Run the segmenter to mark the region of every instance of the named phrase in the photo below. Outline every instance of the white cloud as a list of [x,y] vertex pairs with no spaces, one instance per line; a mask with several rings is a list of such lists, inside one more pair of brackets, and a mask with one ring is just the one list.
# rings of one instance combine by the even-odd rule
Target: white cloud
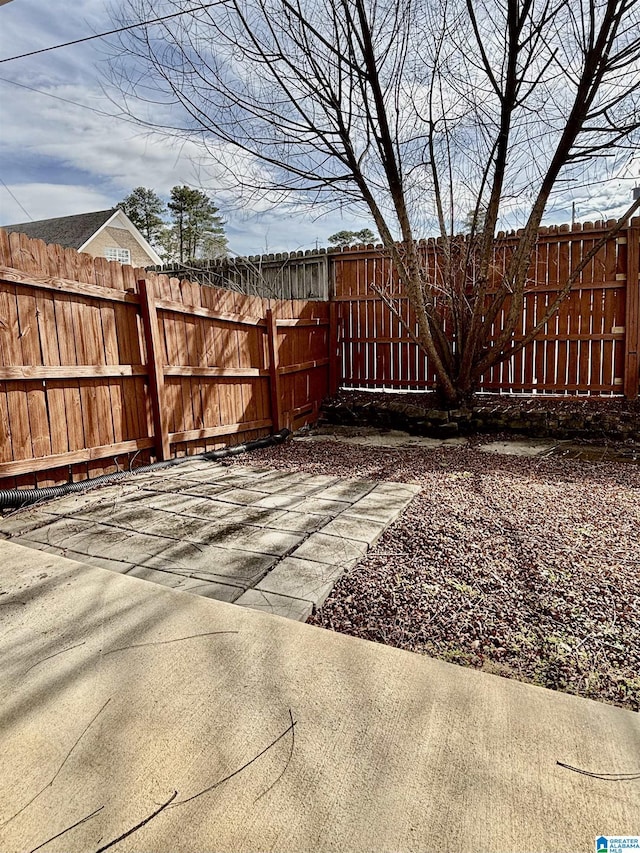
[[[372,226],[349,207],[317,220],[317,208],[305,205],[298,208],[278,202],[275,196],[239,201],[239,189],[193,141],[183,142],[142,131],[138,126],[56,100],[52,95],[112,114],[119,108],[102,94],[94,66],[97,57],[106,55],[104,42],[95,41],[0,66],[1,75],[49,93],[41,95],[0,82],[0,120],[3,130],[0,146],[4,165],[0,176],[34,220],[112,207],[135,186],[149,186],[166,197],[174,184],[185,183],[201,187],[215,200],[227,222],[231,250],[239,254],[301,250],[325,243],[328,235],[339,230]],[[79,37],[111,27],[105,0],[58,0],[54,6],[47,0],[16,1],[1,8],[0,56],[8,56]],[[570,220],[571,202],[575,199],[578,217],[583,220],[609,217],[621,213],[630,200],[631,183],[613,179],[605,184],[594,185],[590,191],[568,191],[555,199],[546,219],[551,223]],[[262,167],[231,148],[224,148],[224,158],[235,167],[238,181],[260,182]],[[26,215],[0,184],[0,222],[25,221]],[[168,113],[169,107],[156,107],[156,114]]]
[[[35,183],[6,184],[28,213],[31,219],[36,220],[107,209],[114,205],[112,199],[100,191],[87,187],[69,184]],[[9,224],[24,222],[28,219],[24,212],[4,188],[0,185],[0,223]]]
[[[172,186],[183,183],[201,187],[213,197],[227,220],[231,250],[241,254],[262,252],[267,244],[270,251],[288,251],[314,247],[317,238],[324,245],[328,235],[344,227],[362,227],[358,219],[334,214],[321,223],[312,222],[310,209],[306,208],[292,221],[292,209],[272,198],[260,198],[239,202],[239,188],[193,141],[183,141],[149,132],[132,123],[103,116],[65,102],[74,101],[108,113],[117,109],[96,86],[44,83],[39,80],[25,83],[49,94],[21,90],[2,83],[3,94],[11,93],[14,97],[3,97],[0,109],[0,122],[3,126],[2,151],[5,168],[3,179],[34,220],[111,207],[136,186],[152,187],[161,195],[167,197]],[[25,214],[4,189],[0,186],[0,216],[3,222],[25,221]],[[234,149],[227,147],[223,151],[225,161],[235,165],[238,175],[258,179],[261,175]]]

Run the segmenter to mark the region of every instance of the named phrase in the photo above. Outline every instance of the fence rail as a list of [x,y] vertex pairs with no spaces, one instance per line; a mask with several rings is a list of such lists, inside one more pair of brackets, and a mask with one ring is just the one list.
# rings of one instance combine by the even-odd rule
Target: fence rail
[[133,454],[140,461],[196,452],[264,435],[285,426],[297,427],[314,418],[327,391],[329,306],[323,302],[272,301],[199,285],[89,257],[16,234],[0,235],[0,486],[47,485],[109,472],[130,464]]
[[[0,230],[0,487],[49,485],[112,471],[132,463],[199,451],[260,436],[285,426],[297,427],[316,418],[323,398],[339,386],[422,390],[432,388],[436,379],[414,337],[417,322],[388,256],[374,246],[322,254],[326,287],[332,290],[332,301],[275,300],[208,286],[109,262]],[[482,377],[481,390],[502,392],[623,395],[634,399],[638,394],[640,358],[640,217],[614,240],[609,240],[581,274],[560,309],[526,348]],[[511,340],[518,341],[536,325],[576,265],[610,223],[596,223],[571,230],[565,226],[542,229],[531,266],[522,319]],[[497,279],[508,260],[515,238],[503,235],[496,245],[494,263]],[[440,250],[435,240],[422,244],[426,266],[436,277]],[[396,304],[395,313],[374,289],[384,286]],[[494,323],[493,336],[500,335],[508,308],[507,304]],[[276,263],[315,260],[297,256]]]
[[[616,239],[609,240],[585,268],[558,311],[525,348],[481,377],[480,391],[524,393],[580,393],[637,396],[640,345],[638,253],[640,242],[640,218],[636,218]],[[428,359],[416,343],[417,321],[408,299],[402,294],[392,262],[384,252],[358,249],[329,255],[332,267],[336,320],[338,370],[334,383],[345,387],[384,388],[403,390],[429,390],[436,384]],[[612,224],[603,222],[576,227],[561,226],[541,229],[529,274],[521,321],[511,338],[518,343],[537,325],[575,267]],[[506,266],[516,238],[498,234],[493,262],[496,278]],[[423,242],[424,262],[435,280],[441,252],[437,240]],[[510,305],[507,300],[492,327],[492,338],[497,338],[503,330]],[[396,311],[377,293],[385,288]]]

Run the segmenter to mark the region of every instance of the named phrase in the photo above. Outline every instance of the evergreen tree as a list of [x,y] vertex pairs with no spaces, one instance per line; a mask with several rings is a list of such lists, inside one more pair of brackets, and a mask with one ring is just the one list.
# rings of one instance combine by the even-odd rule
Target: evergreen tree
[[333,245],[344,248],[353,245],[374,243],[376,239],[375,235],[369,228],[364,228],[359,231],[343,230],[336,233],[328,237],[328,242]]
[[168,254],[174,254],[175,258],[181,263],[201,257],[218,257],[227,254],[227,242],[224,232],[224,221],[218,213],[218,209],[212,201],[204,192],[184,186],[177,185],[172,188],[168,207],[172,217],[173,224],[163,242]]
[[162,240],[162,234],[165,228],[164,216],[166,212],[166,205],[154,190],[140,186],[132,190],[117,206],[124,211],[131,221],[139,230],[150,244],[159,245]]

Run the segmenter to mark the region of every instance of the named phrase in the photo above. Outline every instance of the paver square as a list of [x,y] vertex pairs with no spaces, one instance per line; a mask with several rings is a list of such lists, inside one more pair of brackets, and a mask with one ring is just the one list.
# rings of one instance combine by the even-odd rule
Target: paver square
[[408,501],[421,491],[421,487],[416,484],[406,483],[385,482],[377,484],[375,491],[375,496],[377,497],[390,495],[396,498],[406,498]]
[[183,514],[176,514],[164,512],[161,519],[156,519],[153,528],[149,532],[179,541],[187,541],[206,544],[215,541],[222,527],[219,522],[208,521]]
[[[169,494],[158,495],[151,497],[146,501],[146,505],[155,508],[182,514],[193,515],[199,514],[201,509],[206,513],[206,509],[211,501],[207,498],[202,496],[197,496],[190,494],[183,493],[175,495]],[[223,515],[227,510],[224,505],[220,505],[217,515]]]
[[157,478],[153,480],[145,481],[140,481],[140,488],[146,491],[159,492],[170,492],[175,493],[184,490],[188,484],[185,480],[176,477],[163,479]]
[[311,601],[316,607],[320,607],[342,573],[342,569],[338,566],[292,557],[287,557],[271,570],[254,589]]
[[[75,494],[66,496],[46,503],[46,512],[56,515],[73,515],[83,512],[88,512],[97,506],[101,506],[105,501],[103,490],[91,490],[84,494]],[[25,510],[23,514],[27,513],[32,514],[35,510]],[[0,527],[8,519],[4,518],[0,523]]]
[[95,567],[102,568],[117,572],[121,574],[127,574],[134,568],[133,564],[125,561],[101,556],[85,554],[66,548],[49,549],[66,557]]
[[335,516],[349,508],[350,504],[346,501],[328,500],[313,497],[305,499],[295,506],[295,511],[321,515]]
[[182,493],[202,497],[208,497],[221,495],[230,490],[230,484],[225,481],[211,483],[207,482],[199,483],[190,481]]
[[[260,489],[271,494],[286,493],[290,495],[296,495],[303,496],[312,491],[318,490],[323,484],[314,479],[313,475],[298,474],[294,472],[286,472],[278,471],[271,474],[260,479],[258,484]],[[336,478],[329,478],[329,482],[333,481]]]
[[238,522],[227,525],[218,525],[215,532],[208,541],[217,546],[258,553],[279,556],[285,556],[302,541],[303,535],[269,528],[249,527],[240,520]]
[[121,560],[134,564],[143,564],[149,557],[154,556],[173,544],[173,540],[151,535],[128,532],[118,528],[97,524],[86,527],[82,532],[60,538],[55,541],[50,537],[49,543],[89,555]]
[[348,515],[354,518],[362,518],[388,523],[395,519],[409,502],[415,493],[387,494],[378,494],[374,491],[349,507]]
[[258,522],[263,526],[286,531],[306,533],[313,532],[322,528],[326,523],[330,521],[331,516],[293,511],[283,511],[275,510],[270,517]]
[[198,545],[186,542],[173,542],[159,555],[151,557],[143,564],[149,567],[181,572],[187,574],[195,574],[203,579],[216,580],[248,587],[256,584],[273,565],[278,558],[273,555],[259,554],[219,547],[212,545]]
[[294,556],[305,559],[340,566],[352,566],[367,552],[367,545],[359,541],[332,536],[321,533],[314,533],[297,549]]
[[234,504],[243,505],[251,505],[255,504],[262,499],[268,496],[268,492],[254,490],[246,488],[230,488],[218,494],[218,500]]
[[251,507],[241,505],[225,504],[224,502],[202,499],[192,507],[187,507],[182,514],[187,517],[191,517],[214,522],[222,526],[226,526],[237,523],[241,515],[243,522],[249,525],[258,526],[268,526],[263,523],[263,519],[268,516],[270,511],[262,508],[255,509]]
[[184,474],[182,478],[194,484],[199,483],[203,484],[208,483],[212,484],[224,481],[228,478],[228,468],[223,467],[213,464],[208,468],[204,468],[196,471],[192,471]]
[[20,512],[0,519],[0,536],[7,538],[12,536],[25,534],[32,530],[49,525],[57,520],[58,516],[50,512],[42,510],[33,510],[26,512]]
[[57,517],[53,516],[54,520],[42,523],[41,526],[24,531],[29,539],[44,544],[48,544],[60,547],[65,545],[71,537],[84,534],[92,525],[81,519],[70,519]]
[[254,506],[273,509],[292,509],[298,506],[303,499],[300,496],[283,493],[273,493],[257,502]]
[[354,502],[360,499],[372,491],[376,486],[376,482],[358,481],[339,481],[318,493],[316,497],[320,499]]
[[175,589],[225,601],[232,603],[244,592],[244,588],[223,583],[186,576],[168,571],[161,571],[145,566],[134,566],[125,573],[134,577],[163,585]]
[[378,540],[388,525],[382,521],[374,521],[364,518],[355,518],[350,516],[346,512],[341,514],[322,527],[322,533],[329,535],[364,542],[371,548]]
[[167,513],[140,503],[136,503],[131,507],[118,508],[114,511],[112,506],[106,506],[95,509],[88,514],[81,517],[133,532],[157,533],[161,535],[163,525],[168,515]]
[[235,603],[242,606],[290,619],[305,621],[311,614],[314,606],[308,601],[276,594],[256,589],[248,589],[241,597],[237,599]]

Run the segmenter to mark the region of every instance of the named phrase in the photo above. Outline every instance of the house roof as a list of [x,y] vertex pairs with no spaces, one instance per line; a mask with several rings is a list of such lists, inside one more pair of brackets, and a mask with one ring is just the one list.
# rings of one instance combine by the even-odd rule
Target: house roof
[[80,249],[114,214],[118,208],[105,210],[76,215],[2,226],[7,233],[18,232],[25,234],[29,237],[60,245],[66,248]]

